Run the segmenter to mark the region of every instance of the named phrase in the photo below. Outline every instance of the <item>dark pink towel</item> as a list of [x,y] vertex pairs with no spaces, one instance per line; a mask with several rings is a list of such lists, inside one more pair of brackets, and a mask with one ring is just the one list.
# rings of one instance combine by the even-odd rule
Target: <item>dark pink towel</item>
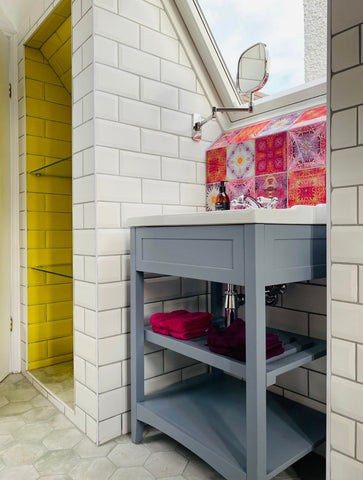
[[150,322],[154,328],[155,327],[183,334],[198,330],[202,331],[208,328],[213,318],[211,314],[207,312],[198,312],[188,313],[187,311],[180,310],[164,314],[159,313],[150,316]]
[[160,333],[166,335],[172,336],[176,338],[185,340],[193,338],[195,338],[203,336],[207,334],[206,330],[202,330],[198,329],[194,330],[190,330],[187,332],[180,333],[180,332],[173,331],[154,326],[152,326],[152,330],[155,332]]
[[[246,353],[244,348],[239,350],[220,347],[215,347],[209,344],[209,348],[212,352],[231,357],[242,361],[246,361]],[[284,348],[281,346],[277,346],[270,349],[266,351],[266,359],[268,359],[281,354],[284,353]]]

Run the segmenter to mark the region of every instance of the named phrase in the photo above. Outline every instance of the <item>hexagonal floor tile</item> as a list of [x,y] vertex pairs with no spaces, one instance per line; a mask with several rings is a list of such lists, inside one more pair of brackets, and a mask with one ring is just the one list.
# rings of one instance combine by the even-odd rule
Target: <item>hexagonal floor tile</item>
[[94,458],[107,456],[115,446],[115,442],[111,441],[105,444],[100,446],[96,446],[92,441],[85,437],[74,449],[78,454],[82,458]]
[[10,434],[1,434],[0,437],[0,451],[1,451],[7,447],[7,446],[13,442],[14,442],[14,437]]
[[4,395],[7,398],[9,402],[22,402],[29,401],[38,395],[37,391],[31,386],[25,386],[27,387],[19,388],[15,389],[8,392],[4,392],[3,396]]
[[17,467],[6,467],[0,471],[0,480],[35,480],[39,479],[39,475],[33,466],[29,465]]
[[194,459],[189,462],[183,474],[183,478],[184,477],[188,480],[224,480],[224,477],[223,477],[206,463],[199,459]]
[[18,402],[14,403],[9,403],[6,405],[0,408],[0,416],[7,416],[20,415],[24,413],[29,411],[32,407],[32,405],[28,402]]
[[109,480],[154,480],[154,476],[143,467],[129,467],[127,468],[119,468],[112,476]]
[[71,478],[67,475],[51,475],[49,476],[44,476],[40,477],[40,480],[71,480]]
[[172,451],[176,449],[177,443],[176,441],[166,435],[154,429],[147,432],[143,440],[143,444],[153,452],[163,452]]
[[8,404],[9,402],[5,396],[0,396],[0,408]]
[[92,480],[108,480],[116,468],[107,458],[99,458],[87,461],[84,461],[80,463],[69,472],[69,476],[74,480],[85,480],[83,479]]
[[142,445],[137,445],[130,443],[132,444],[118,444],[111,452],[108,457],[116,466],[121,467],[142,466],[151,453],[147,448]]
[[160,477],[173,476],[181,475],[183,472],[187,464],[186,458],[174,451],[168,452],[160,452],[154,453],[149,457],[145,463],[145,468],[151,472],[156,478]]
[[[9,417],[0,417],[0,429],[2,434],[11,433],[16,431],[24,426],[25,424],[21,418],[17,416],[13,416]],[[7,419],[7,421],[4,420]]]
[[[50,407],[44,407],[32,408],[29,412],[25,413],[22,417],[26,423],[34,423],[38,421],[48,420],[54,415],[59,412],[53,407],[49,406]],[[16,405],[18,404],[13,404]],[[5,408],[7,407],[2,407]]]
[[46,453],[36,462],[35,462],[34,466],[41,476],[52,475],[56,475],[67,474],[71,470],[78,464],[80,460],[78,456],[71,450],[58,450],[56,451],[50,451]]
[[23,443],[40,443],[42,439],[52,431],[52,429],[48,423],[44,423],[40,422],[35,424],[26,424],[17,430],[13,434],[14,438]]
[[37,394],[33,399],[32,397],[31,403],[34,407],[49,406],[50,406],[50,404],[49,400],[42,395],[41,394]]
[[41,445],[37,444],[23,444],[17,443],[2,452],[2,457],[4,464],[9,466],[30,465],[37,461],[47,450]]
[[59,412],[56,413],[56,414],[49,419],[47,423],[55,430],[59,430],[69,428],[73,428],[74,424],[64,416],[64,415]]
[[55,430],[53,431],[43,439],[43,444],[50,450],[59,450],[63,449],[72,448],[81,441],[84,436],[78,429],[74,428],[69,428],[71,429]]

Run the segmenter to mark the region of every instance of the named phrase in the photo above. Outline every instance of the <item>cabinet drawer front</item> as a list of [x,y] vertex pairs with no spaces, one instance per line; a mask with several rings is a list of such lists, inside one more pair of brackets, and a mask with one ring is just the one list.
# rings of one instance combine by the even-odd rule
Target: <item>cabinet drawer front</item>
[[144,227],[136,229],[136,268],[141,271],[194,278],[220,282],[242,284],[244,283],[244,225],[229,225],[227,226],[216,226],[164,227]]

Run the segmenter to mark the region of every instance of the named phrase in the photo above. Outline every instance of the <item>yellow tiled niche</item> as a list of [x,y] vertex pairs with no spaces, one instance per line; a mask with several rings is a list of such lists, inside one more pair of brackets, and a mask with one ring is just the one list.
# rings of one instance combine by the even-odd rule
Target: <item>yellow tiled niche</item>
[[66,0],[56,12],[50,16],[34,35],[25,48],[26,106],[27,140],[27,203],[28,277],[28,366],[29,370],[71,360],[73,356],[73,279],[33,270],[32,266],[72,263],[72,179],[68,178],[29,174],[33,170],[71,156],[72,117],[71,110],[71,30],[70,1]]

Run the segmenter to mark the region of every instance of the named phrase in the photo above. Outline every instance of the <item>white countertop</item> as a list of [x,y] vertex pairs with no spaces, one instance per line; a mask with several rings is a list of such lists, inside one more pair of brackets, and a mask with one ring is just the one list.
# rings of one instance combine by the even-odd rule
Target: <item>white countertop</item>
[[130,227],[149,226],[175,226],[198,225],[250,224],[251,223],[270,224],[327,224],[327,206],[323,204],[315,206],[297,206],[286,209],[275,209],[271,210],[261,209],[235,210],[211,212],[203,212],[187,214],[161,215],[129,218],[126,225]]

